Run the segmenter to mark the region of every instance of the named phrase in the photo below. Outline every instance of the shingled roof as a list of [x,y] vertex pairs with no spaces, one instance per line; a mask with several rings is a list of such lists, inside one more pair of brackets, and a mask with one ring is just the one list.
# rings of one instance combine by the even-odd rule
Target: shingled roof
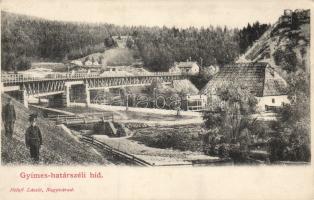
[[262,62],[257,63],[237,63],[229,65],[223,66],[220,70],[206,85],[200,92],[202,94],[206,94],[213,89],[221,87],[223,84],[227,84],[240,83],[246,85],[251,92],[253,94],[258,97],[267,96],[277,96],[286,94],[286,87],[287,85],[285,81],[270,67],[268,63]]

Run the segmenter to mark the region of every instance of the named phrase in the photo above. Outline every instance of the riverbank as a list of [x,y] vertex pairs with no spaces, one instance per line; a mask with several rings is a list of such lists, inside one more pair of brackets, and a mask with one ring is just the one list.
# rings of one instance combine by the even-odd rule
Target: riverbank
[[118,140],[110,140],[107,136],[95,135],[94,137],[103,142],[116,149],[129,153],[150,163],[156,165],[191,165],[191,162],[188,160],[205,159],[218,159],[215,157],[207,156],[202,153],[203,152],[183,151],[171,149],[165,149],[149,147],[137,141],[132,140],[128,139],[122,138]]

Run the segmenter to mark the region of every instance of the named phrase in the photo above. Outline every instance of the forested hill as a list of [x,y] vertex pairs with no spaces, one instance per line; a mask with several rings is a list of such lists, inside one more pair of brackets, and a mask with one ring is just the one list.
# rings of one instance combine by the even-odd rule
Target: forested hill
[[120,27],[109,24],[97,24],[75,23],[54,21],[37,18],[24,15],[19,15],[2,11],[1,14],[2,36],[1,41],[2,59],[2,69],[7,70],[13,70],[16,66],[19,71],[29,67],[27,63],[34,60],[51,61],[62,61],[68,59],[73,59],[85,56],[91,53],[105,50],[104,40],[111,35],[124,34],[128,34],[130,29],[126,27]]
[[240,30],[221,27],[196,28],[192,27],[184,29],[173,27],[119,26],[108,24],[96,24],[65,22],[55,21],[21,15],[5,12],[1,12],[2,34],[1,47],[2,53],[1,62],[2,70],[24,70],[30,67],[30,62],[35,61],[49,61],[60,62],[79,58],[97,52],[102,52],[109,48],[113,48],[115,44],[111,42],[112,36],[127,35],[132,36],[133,42],[129,47],[137,51],[139,56],[144,62],[145,67],[154,71],[167,71],[174,61],[184,61],[188,59],[196,61],[204,66],[216,64],[221,65],[232,62],[238,57],[241,52],[263,33],[265,25],[256,23],[255,26],[248,25],[250,28]]

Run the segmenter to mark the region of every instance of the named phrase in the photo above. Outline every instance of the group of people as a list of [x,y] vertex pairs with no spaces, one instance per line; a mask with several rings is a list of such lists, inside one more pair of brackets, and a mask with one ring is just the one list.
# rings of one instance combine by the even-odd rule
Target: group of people
[[[25,135],[25,142],[26,146],[30,151],[30,155],[32,159],[35,163],[39,162],[39,151],[42,144],[42,136],[41,132],[39,128],[36,124],[37,120],[37,115],[32,113],[29,117],[30,126],[27,129]],[[4,125],[5,131],[5,135],[8,139],[12,139],[14,132],[14,126],[16,119],[16,114],[14,106],[11,99],[9,99],[7,104],[2,108],[2,120]]]

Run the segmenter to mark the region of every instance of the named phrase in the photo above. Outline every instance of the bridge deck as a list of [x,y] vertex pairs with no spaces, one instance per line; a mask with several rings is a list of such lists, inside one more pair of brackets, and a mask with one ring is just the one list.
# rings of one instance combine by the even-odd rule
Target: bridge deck
[[41,81],[62,80],[77,80],[92,79],[113,78],[126,78],[131,77],[129,78],[144,77],[159,77],[170,76],[174,77],[181,76],[187,76],[190,74],[184,73],[180,73],[160,72],[156,72],[152,73],[142,73],[134,75],[126,75],[122,76],[121,74],[112,74],[108,73],[107,75],[92,74],[82,73],[71,74],[67,73],[56,73],[46,74],[45,77],[40,77],[27,74],[2,74],[1,77],[1,82],[4,83],[13,83],[32,82]]

